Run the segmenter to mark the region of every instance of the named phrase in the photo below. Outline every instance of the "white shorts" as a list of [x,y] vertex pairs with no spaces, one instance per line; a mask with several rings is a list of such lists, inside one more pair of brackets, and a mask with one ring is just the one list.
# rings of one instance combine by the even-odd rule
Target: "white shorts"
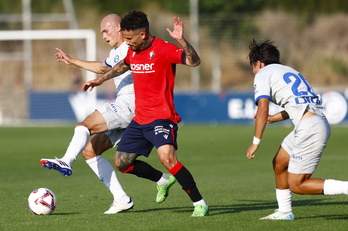
[[319,116],[314,116],[307,118],[300,121],[296,129],[291,132],[283,141],[281,145],[287,152],[290,156],[290,159],[288,168],[288,172],[296,174],[313,174],[316,169],[318,165],[323,151],[326,146],[328,140],[330,136],[330,127],[328,122],[325,117]]
[[[101,113],[107,124],[109,130],[105,134],[109,137],[115,148],[118,143],[126,127],[127,127],[134,116],[134,101],[133,102],[128,99],[124,100],[120,98],[116,98],[115,103],[106,103],[101,108],[96,109]],[[134,96],[133,99],[134,100]]]
[[125,130],[126,129],[113,129],[115,130],[111,130],[104,133],[109,137],[109,138],[113,145],[113,148],[117,146],[120,141],[123,134]]

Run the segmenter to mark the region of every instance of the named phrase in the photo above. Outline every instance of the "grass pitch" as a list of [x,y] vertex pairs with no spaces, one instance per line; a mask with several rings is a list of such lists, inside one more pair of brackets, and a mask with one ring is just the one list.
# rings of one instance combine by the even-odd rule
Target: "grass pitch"
[[[127,174],[116,173],[124,189],[135,203],[134,209],[128,212],[111,215],[103,215],[112,201],[112,196],[89,168],[81,156],[74,162],[73,175],[65,177],[54,171],[44,169],[38,161],[43,158],[61,157],[70,141],[74,127],[50,127],[0,128],[0,174],[1,178],[0,191],[1,212],[0,221],[0,230],[171,230],[253,230],[348,230],[347,195],[327,196],[293,195],[293,209],[296,219],[292,221],[275,221],[259,220],[259,218],[269,214],[277,207],[274,189],[274,178],[271,166],[271,161],[281,141],[292,128],[280,126],[268,126],[255,160],[248,160],[245,156],[246,150],[252,141],[253,133],[253,126],[220,126],[214,127],[194,125],[186,125],[179,128],[179,145],[178,156],[180,161],[191,171],[204,198],[210,206],[210,215],[202,218],[191,218],[193,207],[188,197],[177,183],[171,188],[169,197],[161,204],[155,203],[156,187],[155,183]],[[348,158],[346,145],[347,127],[333,127],[331,137],[318,169],[313,177],[328,179],[348,180],[348,172],[347,168]],[[57,195],[58,203],[55,212],[47,216],[36,216],[31,214],[27,207],[27,197],[32,190],[41,187],[49,188]],[[145,161],[162,171],[166,171],[159,161],[154,151]],[[115,150],[109,150],[103,155],[112,163]]]

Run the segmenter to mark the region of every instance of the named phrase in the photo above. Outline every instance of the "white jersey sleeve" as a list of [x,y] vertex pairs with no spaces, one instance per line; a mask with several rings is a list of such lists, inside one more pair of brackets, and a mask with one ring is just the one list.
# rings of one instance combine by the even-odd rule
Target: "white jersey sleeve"
[[296,70],[290,67],[279,64],[272,64],[264,67],[255,75],[254,82],[255,104],[261,98],[268,98],[272,102],[282,107],[288,113],[294,124],[296,126],[302,117],[305,110],[309,110],[323,117],[320,95],[315,94],[313,90],[305,78]]
[[[117,90],[118,91],[117,96],[124,94],[134,94],[133,79],[131,72],[132,71],[128,71],[123,74],[113,79]],[[105,59],[104,63],[108,66],[112,67],[120,61],[124,59],[126,57],[128,49],[128,45],[124,41],[119,47],[112,49],[109,53],[109,57]]]

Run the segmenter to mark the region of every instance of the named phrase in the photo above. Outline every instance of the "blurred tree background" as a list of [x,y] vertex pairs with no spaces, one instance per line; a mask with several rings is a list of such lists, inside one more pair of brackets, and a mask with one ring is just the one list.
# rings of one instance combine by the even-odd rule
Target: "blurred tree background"
[[[320,92],[330,90],[345,90],[348,96],[348,0],[342,0],[215,0],[198,0],[198,34],[192,26],[190,14],[190,0],[71,0],[79,29],[94,29],[97,37],[97,60],[103,61],[109,54],[110,48],[100,35],[100,21],[106,14],[115,13],[122,16],[135,9],[144,11],[148,15],[151,34],[174,43],[165,28],[172,28],[172,16],[180,16],[185,24],[185,38],[192,43],[194,35],[198,35],[199,41],[196,48],[202,59],[201,65],[195,69],[199,71],[198,83],[194,83],[191,71],[193,69],[178,64],[176,82],[176,91],[185,92],[212,92],[219,93],[244,91],[253,92],[253,77],[247,57],[249,51],[248,46],[252,39],[261,40],[273,40],[281,53],[281,62],[298,70],[307,78],[316,91]],[[29,89],[24,78],[24,41],[0,41],[0,90],[3,94],[0,98],[0,125],[2,117],[12,120],[25,120],[28,116],[28,91],[39,92],[77,92],[84,82],[85,72],[74,67],[57,63],[54,58],[55,48],[60,48],[72,57],[80,58],[81,49],[76,45],[76,41],[66,40],[34,40],[32,44],[32,69],[33,79]],[[23,30],[22,13],[22,3],[30,0],[0,0],[0,31]],[[31,14],[41,14],[45,15],[65,13],[65,0],[31,0]],[[37,21],[33,20],[30,25],[33,30],[50,29],[68,29],[72,26],[65,20],[55,20]],[[114,97],[115,91],[112,81],[98,88],[98,91],[110,95],[110,101]]]
[[[199,45],[198,50],[203,61],[200,67],[200,90],[205,91],[252,91],[252,74],[247,60],[248,48],[251,39],[261,40],[272,39],[280,50],[282,63],[292,66],[302,72],[316,88],[340,88],[347,85],[348,63],[347,51],[348,47],[348,1],[344,0],[242,0],[227,1],[223,0],[199,0],[198,8],[199,16]],[[172,16],[180,16],[185,24],[185,37],[190,41],[191,32],[190,17],[190,0],[107,0],[103,1],[95,0],[72,0],[80,29],[92,29],[97,32],[98,50],[98,59],[103,61],[108,54],[109,48],[99,35],[99,23],[104,16],[110,13],[116,13],[122,16],[135,9],[144,11],[149,17],[151,33],[160,38],[173,42],[164,28],[172,28]],[[34,59],[46,60],[47,67],[49,62],[57,65],[52,58],[54,51],[54,47],[59,46],[73,56],[77,53],[73,47],[57,41],[55,45],[42,45],[41,49],[34,50]],[[32,13],[55,13],[64,11],[63,1],[51,0],[31,0]],[[188,91],[192,90],[189,67],[178,67],[177,90]],[[22,9],[22,0],[0,0],[0,14],[20,14]],[[32,22],[32,29],[67,29],[69,23],[55,22]],[[57,73],[43,74],[45,70],[37,70],[35,77],[50,76],[50,81],[42,81],[42,87],[46,89],[60,85],[54,80],[62,78],[61,71],[57,79]],[[0,30],[22,29],[21,23],[1,20],[0,25]],[[9,43],[2,43],[0,50],[13,51],[22,45],[18,42],[13,45]],[[213,90],[214,80],[213,75],[218,75],[219,86]],[[59,71],[69,69],[60,65]],[[20,77],[13,77],[19,79],[20,83]]]

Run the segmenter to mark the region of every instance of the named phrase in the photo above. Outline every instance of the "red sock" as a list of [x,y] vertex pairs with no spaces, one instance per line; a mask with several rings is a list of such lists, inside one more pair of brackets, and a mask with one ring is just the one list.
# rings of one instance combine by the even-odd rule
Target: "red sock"
[[182,187],[182,188],[189,196],[192,201],[192,202],[196,202],[202,199],[203,199],[190,172],[181,164],[183,163],[178,162],[173,168],[168,171],[176,178],[178,182]]

